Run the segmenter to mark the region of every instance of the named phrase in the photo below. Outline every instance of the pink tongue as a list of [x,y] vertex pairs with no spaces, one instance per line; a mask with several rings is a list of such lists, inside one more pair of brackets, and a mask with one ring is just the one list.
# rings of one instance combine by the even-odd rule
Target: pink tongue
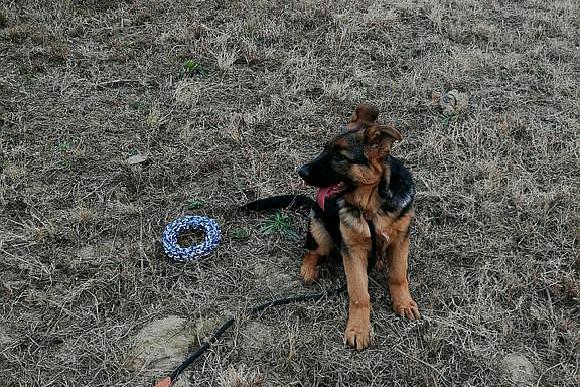
[[333,194],[338,184],[337,184],[326,187],[320,188],[317,193],[316,196],[316,201],[319,206],[324,211],[324,207],[325,199]]

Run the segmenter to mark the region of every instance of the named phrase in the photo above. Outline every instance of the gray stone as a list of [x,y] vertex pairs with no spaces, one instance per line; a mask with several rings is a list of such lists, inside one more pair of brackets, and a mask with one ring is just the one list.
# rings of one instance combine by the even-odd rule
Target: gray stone
[[159,320],[154,321],[143,327],[136,337],[135,342],[126,365],[130,369],[136,371],[155,371],[166,372],[173,369],[182,362],[188,351],[189,346],[194,344],[195,334],[185,329],[185,319],[174,315],[171,315]]
[[[172,314],[162,319],[153,321],[142,328],[135,338],[133,346],[128,355],[126,367],[131,370],[155,377],[166,375],[181,364],[191,349],[206,338],[218,327],[221,322],[218,318],[201,318],[186,325],[186,319]],[[183,372],[172,386],[177,387],[187,387],[191,386],[188,372]]]
[[139,164],[144,162],[148,160],[148,157],[143,155],[138,154],[136,155],[131,156],[125,161],[130,165]]
[[500,364],[505,377],[515,385],[522,386],[530,385],[535,378],[535,369],[531,362],[524,356],[518,353],[512,353],[507,355],[502,359]]

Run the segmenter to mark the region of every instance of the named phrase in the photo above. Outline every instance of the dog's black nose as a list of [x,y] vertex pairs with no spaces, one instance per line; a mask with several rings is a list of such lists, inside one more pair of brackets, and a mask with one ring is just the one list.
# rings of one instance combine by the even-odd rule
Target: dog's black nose
[[310,177],[310,172],[307,166],[308,165],[303,165],[298,171],[299,176],[303,179],[306,180]]

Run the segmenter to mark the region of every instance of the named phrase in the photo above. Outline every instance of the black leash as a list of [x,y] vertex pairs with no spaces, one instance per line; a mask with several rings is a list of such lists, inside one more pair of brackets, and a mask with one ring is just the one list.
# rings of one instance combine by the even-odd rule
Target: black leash
[[[234,324],[236,317],[232,316],[225,322],[213,333],[207,341],[202,342],[200,346],[185,359],[176,369],[172,371],[170,375],[158,381],[155,387],[170,387],[179,375],[190,365],[197,359]],[[347,285],[343,284],[336,289],[324,292],[307,294],[296,296],[278,299],[263,303],[248,309],[247,312],[249,316],[254,316],[268,307],[284,305],[296,302],[307,301],[315,301],[319,300],[323,297],[342,293],[347,289]],[[375,229],[373,223],[367,220],[371,237],[371,250],[368,262],[367,272],[371,271],[375,264],[377,259],[377,245]]]

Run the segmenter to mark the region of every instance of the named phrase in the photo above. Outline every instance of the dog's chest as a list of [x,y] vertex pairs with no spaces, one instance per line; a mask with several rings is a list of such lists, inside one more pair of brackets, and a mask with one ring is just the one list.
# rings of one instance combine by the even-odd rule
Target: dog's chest
[[[340,212],[340,217],[341,227],[343,234],[347,233],[354,236],[355,235],[361,239],[370,239],[370,231],[367,219],[365,217],[362,211],[351,208],[348,209],[344,208]],[[378,243],[382,245],[387,245],[398,236],[399,231],[398,222],[393,218],[387,215],[380,215],[372,218],[371,220],[374,226]]]
[[377,216],[373,221],[378,238],[381,242],[387,246],[394,242],[394,241],[401,240],[403,236],[407,235],[409,225],[413,215],[413,211],[410,212],[401,217],[395,219],[395,218],[388,215]]
[[374,219],[373,222],[375,224],[375,228],[379,245],[386,247],[396,238],[397,234],[397,230],[393,226],[395,222],[394,219],[389,216],[382,216]]

